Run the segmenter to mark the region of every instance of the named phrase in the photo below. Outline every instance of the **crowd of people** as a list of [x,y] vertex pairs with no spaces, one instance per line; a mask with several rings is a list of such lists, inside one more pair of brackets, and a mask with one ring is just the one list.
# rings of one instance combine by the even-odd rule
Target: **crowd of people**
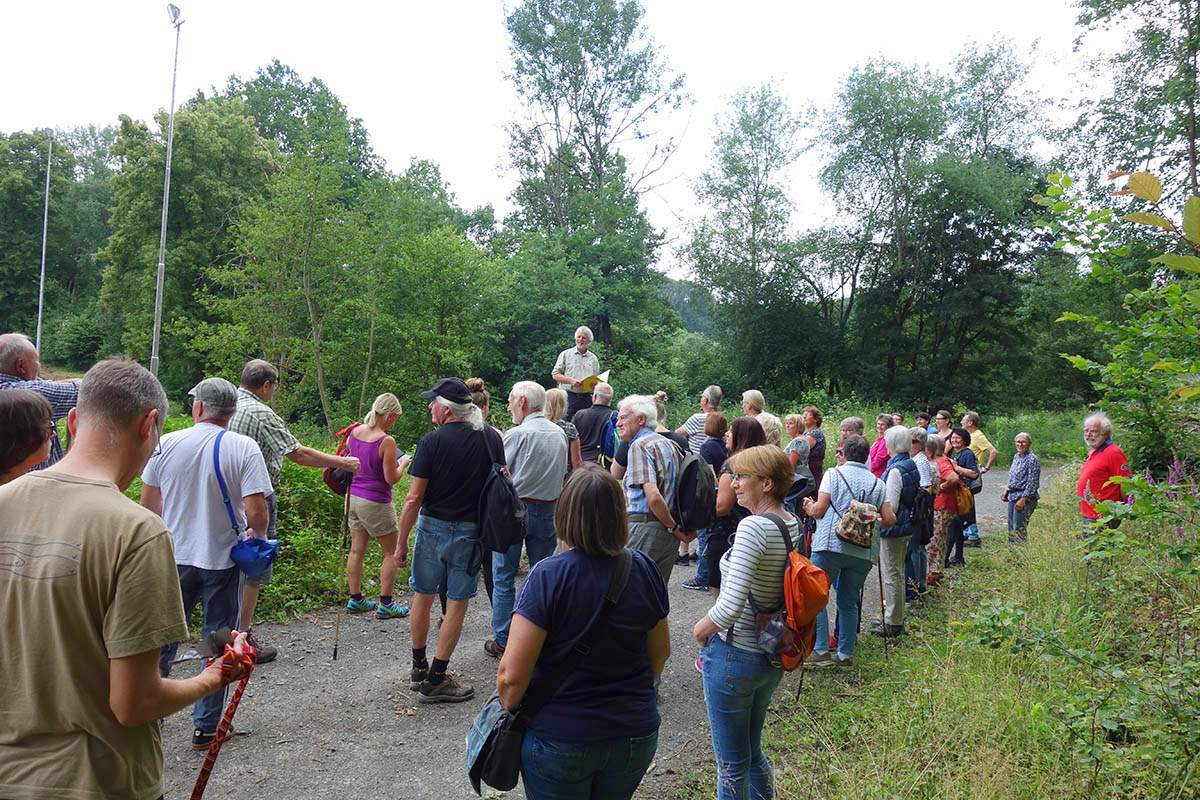
[[[474,686],[448,670],[485,560],[479,544],[481,494],[498,468],[510,479],[526,515],[526,537],[491,559],[492,631],[481,648],[499,661],[495,688],[504,707],[517,712],[530,691],[553,680],[556,687],[527,720],[521,768],[529,797],[631,797],[654,757],[660,724],[657,685],[671,651],[669,587],[673,569],[697,565],[682,587],[712,593],[712,606],[692,626],[716,759],[718,798],[772,797],[772,770],[761,743],[767,705],[783,674],[758,644],[757,612],[779,605],[788,550],[799,549],[827,574],[836,592],[834,623],[821,611],[808,667],[852,667],[867,575],[878,565],[883,613],[870,632],[885,638],[904,634],[906,609],[980,541],[971,499],[998,456],[971,411],[953,428],[949,411],[917,415],[917,427],[906,427],[900,414],[880,414],[872,444],[859,417],[843,419],[830,468],[821,409],[810,406],[781,418],[767,411],[761,391],[743,392],[740,416],[726,417],[721,387],[707,386],[683,426],[666,427],[665,394],[626,396],[615,405],[583,326],[551,370],[559,389],[521,380],[506,395],[512,426],[503,432],[486,423],[492,397],[479,379],[442,378],[423,394],[433,426],[409,458],[389,433],[403,409],[394,394],[380,394],[340,456],[302,446],[269,404],[281,380],[272,363],[251,359],[236,386],[219,376],[201,379],[188,394],[193,426],[162,435],[167,396],[149,371],[122,357],[99,362],[79,381],[41,381],[36,348],[21,334],[0,335],[0,527],[11,558],[0,573],[0,617],[12,657],[0,660],[6,714],[0,726],[0,796],[161,796],[163,760],[157,720],[193,703],[193,748],[207,749],[215,735],[228,684],[241,676],[209,666],[190,679],[169,678],[178,643],[187,638],[186,614],[201,606],[203,634],[233,627],[235,654],[254,651],[263,664],[277,655],[250,630],[260,587],[271,579],[270,569],[250,580],[229,557],[239,537],[274,538],[281,459],[351,475],[346,517],[351,536],[347,612],[410,619],[411,687],[420,703],[458,703],[475,698]],[[1095,414],[1083,423],[1089,454],[1078,483],[1081,514],[1089,527],[1101,518],[1096,502],[1124,498],[1111,476],[1130,474],[1107,419]],[[1022,543],[1039,498],[1040,465],[1028,433],[1020,433],[1001,499],[1008,504],[1009,542]],[[678,512],[677,479],[686,453],[696,453],[712,471],[716,490],[712,521],[704,530],[685,530]],[[374,538],[384,552],[378,599],[363,595],[363,557]],[[412,609],[396,600],[395,576],[408,565]],[[406,471],[411,482],[397,515],[391,489]],[[63,417],[74,444],[63,456],[56,423]],[[137,476],[143,481],[139,506],[121,495]],[[855,538],[844,525],[847,516],[866,521]],[[432,606],[440,596],[443,615],[433,631]],[[530,572],[516,588],[523,550]],[[555,670],[568,658],[578,659],[567,676]]]

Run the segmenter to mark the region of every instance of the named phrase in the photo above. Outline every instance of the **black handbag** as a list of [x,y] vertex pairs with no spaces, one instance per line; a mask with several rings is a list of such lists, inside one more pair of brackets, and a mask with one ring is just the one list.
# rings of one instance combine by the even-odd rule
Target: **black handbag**
[[501,791],[508,791],[515,787],[520,776],[522,743],[529,720],[551,699],[565,678],[591,650],[606,628],[609,611],[618,603],[628,581],[632,565],[632,554],[625,548],[618,557],[602,609],[595,622],[579,640],[565,659],[557,665],[548,679],[530,688],[515,713],[504,708],[494,692],[475,719],[466,738],[468,776],[476,793],[482,795],[481,782]]

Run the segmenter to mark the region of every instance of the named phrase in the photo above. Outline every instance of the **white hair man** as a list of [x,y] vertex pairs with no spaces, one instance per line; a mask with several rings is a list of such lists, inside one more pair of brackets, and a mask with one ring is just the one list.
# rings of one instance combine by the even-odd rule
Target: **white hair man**
[[[127,359],[110,359],[94,365],[82,379],[78,404],[68,415],[67,427],[76,438],[71,452],[50,469],[24,476],[0,488],[0,535],[10,553],[22,553],[0,570],[0,623],[8,656],[0,660],[0,703],[5,713],[0,735],[0,792],[9,797],[159,797],[163,792],[163,754],[158,720],[223,687],[219,663],[185,680],[164,680],[158,668],[160,646],[188,636],[169,532],[160,517],[132,503],[123,495],[157,445],[168,403],[161,385],[145,368]],[[246,642],[240,635],[233,646],[239,655]]]
[[593,391],[591,406],[578,412],[572,421],[579,433],[580,448],[582,460],[586,462],[598,462],[606,444],[603,440],[605,424],[613,415],[611,404],[614,391],[608,383],[597,383]]
[[[526,536],[524,542],[530,568],[554,552],[557,542],[554,520],[557,501],[563,487],[566,473],[561,467],[567,460],[568,440],[561,426],[546,419],[543,412],[546,398],[546,389],[533,381],[522,381],[513,386],[508,399],[508,410],[515,425],[504,437],[505,460],[518,495],[526,510]],[[495,658],[501,657],[506,647],[515,594],[515,581],[521,559],[522,544],[518,541],[505,552],[493,556],[494,589],[492,598],[493,638],[484,643],[484,652]]]
[[687,437],[688,449],[693,453],[699,454],[701,447],[705,440],[704,429],[708,414],[718,412],[723,395],[721,388],[716,385],[710,385],[701,393],[699,401],[701,410],[689,417],[681,427],[677,429],[676,433]]
[[[237,389],[227,380],[215,377],[204,379],[189,391],[194,426],[167,434],[143,471],[141,505],[160,515],[172,533],[179,584],[185,613],[189,615],[198,603],[202,608],[202,634],[237,626],[241,572],[229,555],[242,532],[265,539],[269,518],[266,497],[272,490],[263,455],[252,438],[226,430],[237,406]],[[224,693],[215,693],[198,700],[193,710],[193,749],[206,751],[213,739],[224,708]],[[168,676],[178,642],[163,646],[159,663],[161,673]]]
[[[272,363],[261,359],[253,359],[244,366],[238,390],[237,409],[228,424],[228,430],[247,436],[255,441],[263,455],[273,490],[266,497],[269,515],[266,537],[276,539],[277,503],[275,489],[279,482],[283,458],[303,466],[342,469],[353,475],[358,473],[359,460],[351,456],[344,457],[325,453],[301,444],[291,432],[284,420],[268,405],[280,385],[279,371]],[[262,586],[271,582],[273,570],[269,565],[265,571],[254,577],[246,576],[242,593],[239,629],[249,632]],[[278,649],[252,641],[258,653],[258,663],[268,663],[276,658]]]
[[[396,561],[400,567],[407,562],[409,533],[416,527],[416,535],[409,584],[415,595],[409,623],[412,637],[412,667],[409,684],[421,703],[462,702],[474,697],[474,687],[460,682],[446,670],[458,641],[469,602],[477,590],[481,559],[477,544],[479,500],[493,463],[504,464],[504,446],[498,433],[484,422],[479,407],[474,404],[465,382],[457,376],[438,380],[434,387],[420,395],[429,401],[430,418],[438,428],[421,438],[409,470],[412,481],[402,507]],[[444,583],[448,603],[432,664],[427,659],[426,650],[433,600]]]
[[[52,420],[57,421],[66,418],[71,408],[76,406],[79,390],[79,381],[75,379],[63,381],[50,381],[37,378],[41,368],[37,349],[28,337],[19,333],[0,334],[0,391],[14,389],[32,391],[43,396],[50,403],[52,410]],[[56,432],[50,439],[50,451],[47,460],[36,465],[31,469],[38,470],[49,467],[63,457],[63,450]]]
[[598,357],[588,349],[594,339],[591,329],[586,326],[581,326],[576,329],[574,336],[575,346],[562,351],[558,356],[552,371],[552,379],[558,382],[560,387],[568,393],[568,406],[564,419],[571,422],[578,411],[590,407],[592,403],[591,391],[584,387],[584,379],[600,374],[600,367]]
[[651,396],[635,395],[624,398],[619,405],[617,424],[620,438],[630,443],[627,468],[622,479],[625,490],[629,529],[629,547],[643,551],[656,562],[664,579],[668,583],[677,555],[678,542],[691,542],[698,534],[681,530],[671,511],[675,500],[676,480],[682,457],[676,446],[654,430],[658,421],[655,399]]
[[[1106,415],[1097,413],[1086,418],[1083,425],[1084,440],[1088,448],[1088,455],[1081,469],[1077,485],[1077,495],[1080,499],[1080,509],[1086,533],[1098,522],[1103,512],[1094,505],[1102,501],[1125,501],[1126,493],[1122,487],[1109,481],[1114,477],[1129,477],[1132,471],[1124,453],[1113,441],[1113,425]],[[1115,529],[1120,520],[1113,519],[1107,524]]]

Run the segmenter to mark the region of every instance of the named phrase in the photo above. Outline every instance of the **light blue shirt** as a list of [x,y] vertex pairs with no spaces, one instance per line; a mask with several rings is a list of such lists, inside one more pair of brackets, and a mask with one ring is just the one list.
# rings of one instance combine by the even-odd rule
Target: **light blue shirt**
[[542,410],[527,415],[520,424],[506,432],[504,439],[505,458],[510,474],[519,497],[549,502],[557,501],[564,484],[565,473],[563,468],[567,458],[568,446],[566,435],[561,427],[545,418]]

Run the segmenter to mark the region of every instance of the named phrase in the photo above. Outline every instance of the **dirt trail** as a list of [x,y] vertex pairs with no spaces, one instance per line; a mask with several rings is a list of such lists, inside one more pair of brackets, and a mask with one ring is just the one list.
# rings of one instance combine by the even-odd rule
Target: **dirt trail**
[[[257,670],[237,712],[235,728],[246,732],[225,744],[205,794],[213,799],[241,795],[297,800],[311,798],[450,800],[475,797],[465,776],[464,736],[481,704],[494,689],[497,662],[482,651],[482,642],[490,636],[490,609],[482,588],[468,611],[462,636],[449,669],[476,687],[476,700],[459,704],[419,705],[408,687],[410,641],[408,620],[379,621],[368,615],[342,617],[338,662],[332,661],[334,608],[314,613],[292,623],[255,627],[265,641],[280,648],[280,659]],[[691,635],[693,624],[712,605],[709,593],[683,589],[681,583],[694,575],[694,568],[675,568],[670,580],[672,655],[666,666],[661,687],[659,752],[637,796],[662,797],[688,765],[711,758],[711,745],[700,677],[694,666],[698,648]],[[167,798],[188,797],[204,755],[190,750],[190,708],[166,719],[163,730]],[[980,522],[985,534],[1004,534],[1004,508],[997,498],[1007,473],[999,469],[988,475],[986,491],[980,495]],[[879,614],[878,603],[865,601],[863,630]],[[522,787],[490,797],[524,798]],[[795,679],[795,674],[786,677],[781,692]],[[877,586],[874,571],[865,585]],[[1043,471],[1044,482],[1056,471]]]

